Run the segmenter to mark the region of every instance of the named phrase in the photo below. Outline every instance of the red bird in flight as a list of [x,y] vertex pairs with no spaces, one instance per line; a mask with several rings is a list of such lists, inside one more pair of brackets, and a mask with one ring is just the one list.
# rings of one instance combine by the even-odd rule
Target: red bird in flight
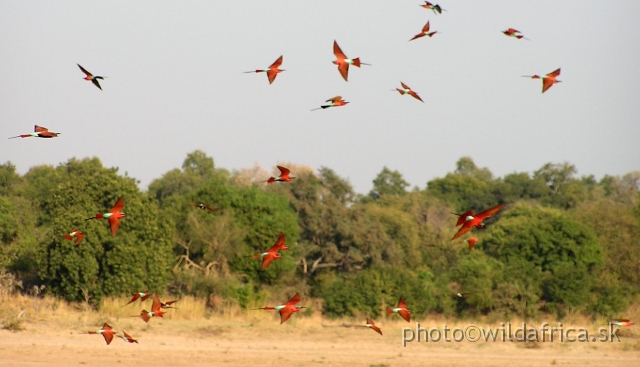
[[148,293],[148,287],[145,291],[136,293],[133,295],[131,299],[125,306],[130,304],[134,302],[139,299],[140,299],[141,302],[143,302],[151,296],[151,293]]
[[121,197],[117,202],[114,207],[112,207],[108,213],[97,213],[95,217],[87,218],[86,220],[107,218],[109,222],[112,236],[115,236],[120,224],[120,219],[125,217],[126,215],[125,213],[121,212],[124,207],[124,201]]
[[350,102],[343,101],[341,96],[336,96],[325,101],[327,102],[331,102],[327,105],[322,105],[321,107],[313,109],[311,111],[333,107],[337,107],[344,106]]
[[615,325],[618,326],[622,326],[626,327],[634,325],[635,324],[629,321],[631,320],[627,319],[612,319],[610,323]]
[[254,309],[255,310],[274,310],[279,311],[281,318],[281,324],[287,321],[293,313],[297,312],[306,307],[304,306],[297,306],[301,299],[299,293],[295,293],[297,294],[284,304],[273,307],[265,307]]
[[276,77],[278,73],[279,73],[286,70],[284,70],[279,69],[279,68],[283,61],[283,56],[280,56],[269,68],[260,70],[250,71],[244,72],[247,73],[259,73],[264,72],[267,74],[268,78],[270,84],[272,84]]
[[75,245],[78,246],[78,245],[82,240],[84,236],[84,234],[78,230],[77,229],[73,229],[71,233],[65,234],[63,236],[64,238],[69,240],[73,242],[75,238]]
[[78,64],[77,63],[78,66],[81,70],[87,76],[83,79],[90,81],[97,87],[101,90],[102,90],[98,80],[99,79],[105,80],[103,79],[107,77],[99,76],[95,76]]
[[269,184],[275,182],[291,182],[292,180],[296,178],[297,177],[290,177],[290,171],[288,168],[281,166],[277,165],[276,167],[280,170],[280,175],[276,177],[271,177],[267,180],[261,182],[267,182],[267,184]]
[[118,335],[117,336],[121,338],[126,342],[130,343],[134,343],[138,344],[138,341],[132,338],[130,335],[123,331],[124,336]]
[[54,138],[61,134],[62,133],[58,133],[50,132],[47,130],[49,129],[36,125],[34,127],[34,133],[24,134],[8,138],[10,139],[17,138],[19,137],[22,138],[36,137],[41,138]]
[[441,12],[443,11],[447,11],[443,9],[437,4],[435,5],[427,1],[426,0],[424,5],[420,5],[420,7],[422,7],[426,9],[430,9],[434,11],[434,13],[439,14],[443,13]]
[[542,93],[543,93],[548,90],[551,86],[557,83],[562,82],[560,81],[555,79],[561,74],[561,70],[560,68],[542,77],[537,75],[529,76],[522,76],[524,77],[528,77],[534,79],[542,79],[543,84],[542,85]]
[[372,320],[368,318],[366,321],[366,327],[371,329],[375,331],[381,335],[383,335],[383,334],[380,328],[376,326]]
[[402,96],[403,95],[407,94],[424,103],[424,102],[416,92],[412,90],[412,89],[402,82],[400,82],[401,85],[403,89],[396,88],[395,90],[399,92]]
[[472,293],[469,292],[459,292],[455,294],[452,296],[459,298],[461,298]]
[[459,216],[456,226],[463,225],[454,236],[452,240],[456,239],[460,237],[471,230],[474,226],[478,228],[483,228],[484,226],[483,221],[491,217],[499,211],[505,204],[503,203],[480,213],[474,216],[472,209],[462,214],[454,214]]
[[407,308],[406,302],[401,298],[398,303],[398,306],[395,308],[387,308],[386,311],[389,314],[397,313],[398,314],[404,319],[408,322],[410,322],[410,313],[411,313]]
[[114,335],[116,335],[111,328],[106,322],[101,329],[96,331],[88,331],[88,334],[99,334],[103,336],[107,345],[109,345],[113,339]]
[[528,40],[530,39],[524,37],[521,33],[521,32],[512,28],[510,28],[505,31],[503,31],[501,32],[507,36],[512,37],[519,39],[523,39]]
[[285,245],[286,241],[284,233],[281,232],[276,242],[270,249],[263,253],[252,255],[251,257],[256,259],[261,258],[262,260],[262,265],[261,270],[265,270],[271,263],[272,261],[282,257],[278,253],[279,251],[288,249],[288,246]]
[[371,65],[366,63],[362,63],[359,58],[349,59],[343,52],[340,48],[336,41],[334,40],[333,50],[336,60],[332,62],[338,66],[339,71],[345,81],[348,81],[348,76],[349,66],[353,65],[359,68],[362,65]]
[[214,209],[209,206],[206,205],[202,203],[192,203],[188,205],[190,205],[194,206],[202,210],[218,211],[216,210],[218,209]]
[[174,308],[176,307],[171,307],[172,304],[177,302],[180,300],[176,300],[172,301],[169,301],[165,303],[161,303],[161,308],[164,309]]
[[151,312],[147,312],[146,310],[142,310],[140,314],[140,317],[147,323],[153,317],[163,317],[163,313],[164,314],[161,310],[161,303],[157,293],[154,294],[153,302],[151,310]]
[[468,242],[469,250],[472,250],[475,245],[478,241],[478,239],[474,237],[472,237],[466,240],[467,244]]
[[431,32],[429,32],[430,28],[430,25],[429,20],[424,27],[423,26],[422,32],[416,35],[411,39],[408,41],[412,41],[416,39],[421,38],[425,36],[432,37],[435,33],[436,35],[437,31]]

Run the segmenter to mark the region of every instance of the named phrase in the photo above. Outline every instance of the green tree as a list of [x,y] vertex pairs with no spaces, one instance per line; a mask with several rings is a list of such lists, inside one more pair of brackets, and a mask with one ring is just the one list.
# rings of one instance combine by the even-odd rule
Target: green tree
[[377,200],[384,195],[402,195],[406,194],[406,189],[409,185],[409,183],[405,181],[400,173],[396,170],[392,171],[385,166],[373,181],[373,188],[368,195]]

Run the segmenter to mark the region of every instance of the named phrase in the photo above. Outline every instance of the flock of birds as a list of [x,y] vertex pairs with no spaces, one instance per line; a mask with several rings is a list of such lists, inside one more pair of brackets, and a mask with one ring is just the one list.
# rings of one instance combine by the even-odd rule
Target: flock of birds
[[[497,213],[505,204],[503,203],[475,215],[471,210],[458,215],[456,227],[461,226],[451,240],[458,239],[476,227],[483,228],[485,220]],[[354,66],[359,68],[363,65],[372,65],[360,61],[360,57],[348,58],[334,39],[333,52],[336,58],[333,62],[344,80],[348,81],[349,66]],[[276,243],[266,251],[250,256],[263,262],[260,270],[265,270],[275,260],[281,258],[280,251],[287,250],[285,234],[281,232]],[[116,235],[121,219],[125,217],[124,208],[124,199],[120,198],[114,206],[106,213],[99,213],[86,220],[106,218],[109,222],[112,236]],[[297,305],[302,298],[297,294],[284,304],[259,308],[254,310],[279,311],[281,324],[287,321],[292,315],[306,307]],[[154,293],[151,311],[141,310],[139,317],[147,323],[152,317],[163,317],[163,309],[174,308],[170,306],[178,300],[162,303],[157,293]],[[106,322],[100,330],[87,332],[91,334],[101,334],[108,345],[115,335],[130,343],[139,343],[126,332],[119,336]],[[273,83],[279,73],[286,71],[280,68],[283,62],[283,56],[281,56],[267,68],[244,72],[248,73],[266,73],[269,83]],[[546,92],[553,85],[560,82],[557,78],[562,70],[558,69],[543,76],[536,75],[522,76],[542,80],[542,93]],[[24,134],[8,138],[54,138],[61,135],[36,124],[33,133]],[[387,314],[397,314],[409,323],[411,311],[402,297],[395,308],[386,308]],[[290,176],[290,171],[287,167],[277,166],[281,174],[262,182],[269,184],[276,182],[291,182],[295,177]],[[339,95],[326,100],[326,104],[312,110],[324,109],[345,106],[349,103]],[[102,91],[99,80],[103,80],[107,77],[92,74],[80,65],[76,64],[85,75],[84,79],[91,82]],[[424,103],[420,96],[405,83],[400,82],[401,88],[392,89],[402,95],[409,95]],[[408,41],[412,41],[425,37],[433,37],[439,31],[431,31],[429,20],[419,33]],[[86,234],[75,228],[70,232],[63,237],[74,242],[77,247]],[[432,11],[437,15],[446,10],[439,5],[426,1],[421,7]],[[509,37],[528,40],[521,32],[513,28],[509,28],[501,33]],[[128,305],[139,299],[143,302],[152,296],[146,289],[145,291],[134,294]],[[368,317],[364,326],[382,335],[382,330]],[[611,322],[619,326],[629,326],[634,325],[627,319],[616,319]],[[214,211],[218,210],[202,203],[189,204],[200,209]],[[474,236],[465,240],[471,251],[478,240]],[[457,292],[453,297],[465,297],[470,292]]]

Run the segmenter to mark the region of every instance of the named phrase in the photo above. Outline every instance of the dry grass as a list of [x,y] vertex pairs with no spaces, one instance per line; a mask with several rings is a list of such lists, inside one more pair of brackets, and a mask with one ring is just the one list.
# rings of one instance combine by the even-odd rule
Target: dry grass
[[[216,312],[207,309],[205,299],[186,297],[175,304],[177,309],[168,311],[163,319],[153,319],[147,325],[137,316],[142,308],[150,309],[151,300],[125,305],[129,298],[105,298],[97,311],[83,304],[69,304],[50,297],[0,296],[0,320],[6,328],[14,331],[0,330],[0,354],[12,362],[8,366],[46,365],[61,366],[84,364],[99,366],[150,366],[179,365],[202,366],[218,365],[233,366],[271,365],[314,366],[321,364],[333,366],[421,366],[427,363],[436,366],[471,364],[475,366],[504,365],[513,360],[524,366],[573,365],[611,365],[628,367],[640,358],[640,337],[634,328],[626,328],[621,343],[464,342],[458,343],[413,341],[403,348],[401,344],[402,327],[416,328],[415,322],[407,323],[397,317],[380,317],[375,322],[385,332],[382,337],[363,327],[364,318],[331,320],[321,317],[319,300],[306,300],[305,305],[316,311],[300,312],[281,326],[276,312],[243,310],[235,302],[224,302]],[[493,319],[465,320],[447,319],[439,314],[417,320],[422,328],[463,328],[469,324],[494,328],[501,325]],[[85,331],[98,329],[106,321],[118,331],[124,330],[139,340],[141,344],[132,346],[116,339],[108,348],[100,337],[87,335]],[[609,320],[591,320],[580,315],[571,315],[562,321],[564,328],[586,326],[593,333]],[[639,307],[635,304],[624,316],[637,320]],[[527,321],[527,326],[538,327],[543,320]],[[523,321],[511,319],[512,327],[518,327]],[[552,327],[558,324],[550,316],[547,321]],[[51,355],[57,355],[56,363],[50,364]]]

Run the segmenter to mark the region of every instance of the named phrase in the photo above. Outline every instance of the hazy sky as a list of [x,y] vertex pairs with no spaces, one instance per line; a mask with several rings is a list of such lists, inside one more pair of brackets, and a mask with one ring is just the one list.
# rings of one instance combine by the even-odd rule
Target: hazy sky
[[[377,173],[385,166],[399,170],[408,182],[423,188],[427,181],[453,171],[458,158],[467,155],[499,176],[513,172],[534,171],[547,162],[576,164],[580,175],[620,175],[640,168],[640,1],[439,1],[445,11],[441,16],[420,7],[417,0],[308,0],[110,1],[0,1],[0,138],[0,162],[12,161],[22,174],[34,165],[57,165],[73,157],[99,157],[107,168],[114,166],[140,180],[142,189],[169,170],[180,166],[187,153],[199,148],[215,159],[216,166],[233,170],[252,166],[256,162],[269,170],[280,161],[317,167],[328,166],[350,181],[358,192],[368,192]],[[373,65],[350,69],[349,82],[342,80],[333,61],[332,40],[336,39],[347,56]],[[540,82],[520,75],[545,74],[562,67],[561,82],[542,95]],[[31,132],[35,123],[63,134],[57,139],[11,139],[7,137]],[[283,71],[270,86],[265,74],[242,74],[246,71],[267,67],[284,54]],[[309,112],[337,94],[351,103],[345,107]],[[84,78],[76,63],[97,75],[106,75],[101,92]],[[426,104],[391,91],[402,81],[418,92]],[[441,34],[408,42],[428,21]],[[512,26],[532,41],[510,39],[499,32]]]

